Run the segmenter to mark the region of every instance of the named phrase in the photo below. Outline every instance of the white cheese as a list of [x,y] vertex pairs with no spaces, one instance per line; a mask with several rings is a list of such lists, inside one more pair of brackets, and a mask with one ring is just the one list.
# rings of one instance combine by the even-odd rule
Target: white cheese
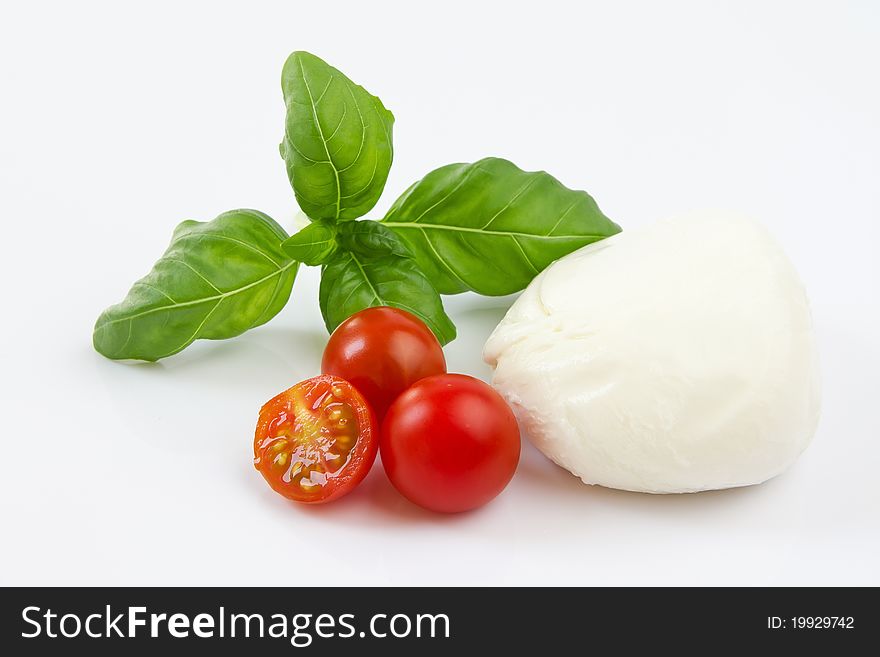
[[629,230],[564,257],[543,271],[521,295],[485,344],[484,359],[495,368],[493,384],[514,409],[524,433],[545,455],[589,484],[654,493],[688,492],[761,483],[786,469],[810,442],[817,424],[820,407],[818,367],[808,301],[795,269],[765,229],[752,221],[718,214],[704,214],[660,222],[642,230]]

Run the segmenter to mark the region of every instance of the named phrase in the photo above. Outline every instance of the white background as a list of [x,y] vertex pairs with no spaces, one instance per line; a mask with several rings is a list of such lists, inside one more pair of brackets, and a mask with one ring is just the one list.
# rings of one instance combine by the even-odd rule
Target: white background
[[[880,278],[880,4],[872,2],[479,3],[328,2],[144,3],[17,3],[0,16],[0,175],[2,183],[2,413],[0,417],[0,584],[286,584],[880,584],[880,415],[878,282]],[[294,48],[313,51],[379,96],[395,114],[395,162],[376,218],[408,184],[438,165],[497,154],[530,169],[545,168],[571,187],[586,189],[625,230],[694,208],[722,208],[745,212],[768,224],[801,272],[812,300],[825,381],[823,417],[814,443],[790,471],[765,485],[726,492],[658,497],[586,487],[526,445],[518,474],[503,495],[481,511],[453,517],[429,515],[401,499],[378,468],[344,501],[322,508],[299,507],[272,493],[251,466],[253,426],[262,401],[317,370],[326,336],[317,309],[317,271],[301,269],[290,305],[270,324],[228,342],[202,342],[157,365],[130,365],[103,360],[91,347],[91,326],[102,308],[119,300],[161,253],[180,219],[208,220],[226,209],[256,206],[290,227],[296,206],[277,150],[284,112],[278,80],[284,59]],[[488,378],[480,346],[512,300],[462,295],[446,301],[461,337],[446,348],[450,369]]]

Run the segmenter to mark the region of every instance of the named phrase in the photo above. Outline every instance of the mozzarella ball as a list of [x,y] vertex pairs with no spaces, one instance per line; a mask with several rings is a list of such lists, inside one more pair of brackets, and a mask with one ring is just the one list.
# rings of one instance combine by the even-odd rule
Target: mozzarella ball
[[493,384],[515,410],[522,432],[548,457],[589,484],[650,493],[691,492],[758,484],[784,471],[808,445],[817,427],[820,407],[818,364],[808,300],[798,275],[778,245],[762,226],[743,218],[711,213],[663,221],[649,227],[627,231],[583,248],[553,263],[532,281],[486,342],[483,359],[494,368]]

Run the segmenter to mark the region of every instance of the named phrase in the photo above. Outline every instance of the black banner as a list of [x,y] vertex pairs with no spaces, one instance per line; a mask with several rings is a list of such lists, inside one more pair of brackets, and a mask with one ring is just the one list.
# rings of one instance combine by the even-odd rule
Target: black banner
[[509,650],[518,653],[556,649],[591,654],[603,646],[623,650],[647,644],[660,648],[707,653],[717,649],[807,646],[837,650],[863,645],[866,640],[878,638],[878,604],[875,589],[652,589],[518,588],[514,589],[408,588],[223,588],[209,589],[119,588],[13,589],[2,589],[0,646],[5,654],[58,654],[71,648],[87,650],[90,655],[119,655],[133,649],[161,650],[163,655],[192,654],[193,649],[221,649],[227,645],[237,651],[254,649],[260,655],[312,652],[341,655],[358,649],[381,650],[383,654],[443,655],[461,649]]

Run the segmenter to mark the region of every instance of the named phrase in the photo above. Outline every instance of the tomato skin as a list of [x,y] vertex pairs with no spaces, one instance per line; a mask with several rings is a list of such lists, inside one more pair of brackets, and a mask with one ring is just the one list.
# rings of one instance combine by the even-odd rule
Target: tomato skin
[[395,398],[419,379],[446,372],[446,361],[441,346],[431,330],[417,317],[405,311],[390,307],[372,307],[354,314],[336,328],[329,340],[323,355],[321,372],[343,377],[357,388],[370,404],[380,421]]
[[516,420],[509,406],[492,387],[472,377],[459,374],[444,374],[421,379],[397,398],[390,407],[382,424],[380,450],[383,466],[394,487],[412,502],[432,511],[451,513],[470,510],[488,503],[506,487],[516,470],[520,455],[520,435]]
[[[311,504],[326,503],[342,497],[360,483],[372,467],[378,451],[379,426],[374,414],[364,398],[350,383],[338,377],[323,375],[302,381],[268,401],[261,409],[254,436],[254,465],[274,491],[291,500]],[[309,475],[309,486],[304,486],[300,481]]]

